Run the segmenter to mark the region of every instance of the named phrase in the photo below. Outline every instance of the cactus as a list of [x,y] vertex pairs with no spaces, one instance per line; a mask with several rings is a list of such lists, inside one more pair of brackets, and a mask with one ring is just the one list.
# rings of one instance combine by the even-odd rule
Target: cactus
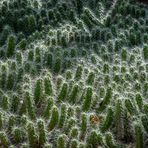
[[70,52],[71,58],[73,58],[77,56],[77,52],[76,49],[71,49],[71,54]]
[[82,0],[76,0],[77,10],[78,15],[80,16],[83,10],[83,4]]
[[46,142],[46,136],[45,125],[44,120],[40,119],[37,121],[39,133],[39,146],[42,147],[43,147]]
[[17,74],[13,73],[9,73],[8,76],[7,80],[7,84],[5,85],[7,85],[7,89],[12,90],[14,86],[15,80],[15,75]]
[[3,115],[1,111],[0,114],[0,131],[3,127]]
[[145,114],[147,115],[148,113],[148,104],[144,104],[143,109]]
[[148,47],[146,46],[144,46],[143,51],[143,56],[146,61],[148,58]]
[[18,45],[19,49],[24,50],[26,50],[27,42],[27,40],[26,39],[22,39],[19,43]]
[[31,119],[35,119],[36,118],[34,105],[33,100],[34,99],[30,96],[29,92],[25,92],[24,99],[26,102],[26,107],[29,115]]
[[140,125],[136,124],[134,127],[135,131],[135,146],[136,148],[140,148],[144,147],[143,138],[143,133],[142,129]]
[[125,105],[127,109],[130,114],[134,114],[135,109],[134,108],[133,103],[128,99],[125,100]]
[[5,111],[9,109],[9,100],[8,96],[4,95],[2,99],[2,104],[1,105],[3,106],[1,106],[4,111],[5,109]]
[[14,115],[12,115],[9,117],[8,124],[8,130],[11,131],[12,131],[12,129],[15,124],[16,120]]
[[9,141],[7,136],[5,132],[0,132],[0,140],[3,147],[6,148],[9,146]]
[[141,95],[142,94],[136,94],[135,99],[140,110],[144,109],[143,108],[143,99]]
[[79,87],[76,83],[76,85],[74,85],[71,93],[69,97],[69,99],[72,104],[76,103],[79,91]]
[[123,121],[124,123],[123,118],[123,109],[122,100],[120,100],[118,99],[116,103],[115,110],[114,118],[115,116],[114,120],[115,119],[114,123],[115,121],[116,130],[117,138],[122,139],[124,136],[124,128]]
[[92,72],[91,71],[88,77],[87,82],[88,85],[92,85],[94,81],[95,77],[95,74]]
[[19,111],[19,115],[22,115],[26,113],[27,111],[27,103],[24,99],[22,102],[21,100],[21,103]]
[[85,93],[84,101],[82,107],[83,111],[88,111],[91,105],[91,103],[93,92],[91,87],[88,87],[86,90],[86,95]]
[[49,130],[50,130],[54,129],[57,124],[58,124],[59,120],[59,115],[58,108],[55,106],[53,106],[52,109],[51,117],[50,121],[48,125]]
[[75,78],[77,80],[79,80],[81,78],[83,69],[82,68],[81,66],[78,66],[76,71]]
[[20,143],[23,139],[23,133],[22,129],[21,129],[17,127],[13,128],[13,131],[12,132],[14,136],[14,139],[16,143]]
[[53,93],[52,85],[50,79],[48,77],[44,79],[44,84],[45,94],[52,95]]
[[126,1],[120,0],[111,1],[107,0],[97,1],[99,0],[74,0],[70,1],[64,0],[36,0],[32,1],[28,0],[1,0],[0,5],[0,104],[0,147],[40,148],[63,147],[75,148],[120,147],[147,147],[148,121],[147,117],[148,113],[148,106],[147,102],[148,94],[148,80],[147,76],[148,70],[147,57],[148,29],[148,18],[147,20],[148,9],[146,3],[133,0]]
[[29,61],[33,61],[34,59],[34,52],[32,50],[28,52],[28,59]]
[[66,148],[65,135],[60,135],[57,140],[57,148]]
[[19,104],[19,97],[15,94],[14,94],[12,99],[11,108],[12,112],[15,112],[13,113],[17,112]]
[[17,63],[21,65],[22,63],[22,53],[21,52],[17,52],[16,55],[16,59]]
[[20,82],[21,81],[23,77],[22,77],[24,73],[24,69],[22,68],[20,68],[18,69],[17,82]]
[[55,61],[54,67],[54,71],[55,73],[59,73],[61,69],[61,59],[60,58],[56,58]]
[[47,119],[49,119],[50,115],[50,112],[53,105],[53,98],[51,98],[49,97],[47,101],[47,106],[45,108],[43,112],[43,116]]
[[81,142],[80,144],[79,142],[79,148],[85,148],[85,144]]
[[11,27],[8,25],[7,25],[3,27],[2,35],[0,37],[0,45],[2,46],[5,42],[7,38],[11,32]]
[[103,100],[100,104],[98,110],[99,111],[103,111],[109,103],[112,98],[112,90],[110,86],[106,91],[106,94]]
[[68,134],[73,126],[75,126],[76,122],[76,120],[75,119],[71,117],[71,118],[68,119],[67,124],[65,130],[66,134]]
[[60,114],[61,112],[59,119],[59,128],[62,128],[65,124],[67,113],[67,109],[66,104],[63,104],[61,105],[61,109]]
[[78,148],[78,141],[76,139],[72,139],[71,143],[70,148]]
[[108,132],[105,136],[105,140],[108,147],[112,148],[116,148],[117,147],[114,141],[114,139],[111,133]]
[[42,79],[38,79],[36,82],[34,92],[34,96],[35,104],[38,104],[41,100],[43,96],[43,92],[42,83]]
[[6,66],[2,65],[1,71],[2,69],[3,72],[1,74],[0,84],[2,89],[5,89],[6,85],[7,80],[6,82],[7,74]]
[[15,48],[16,41],[15,36],[11,35],[10,35],[8,39],[7,50],[7,57],[9,57],[13,56]]
[[28,28],[30,32],[34,32],[36,28],[36,20],[34,16],[35,15],[30,15],[28,19],[29,25],[28,27],[30,28]]
[[113,112],[112,108],[109,108],[108,111],[106,118],[103,124],[102,125],[101,129],[103,133],[105,131],[110,127],[113,120],[114,115]]
[[77,138],[79,133],[78,132],[78,128],[77,127],[73,127],[70,132],[70,137],[77,139],[75,138]]
[[141,119],[143,126],[147,133],[148,133],[148,119],[146,115],[143,115],[141,118]]
[[27,127],[27,131],[29,143],[30,147],[36,147],[38,143],[38,141],[36,131],[33,123],[29,122],[31,123],[28,123]]
[[98,135],[96,131],[91,131],[91,132],[88,137],[88,141],[87,139],[88,143],[87,141],[87,147],[89,148],[90,147],[94,147],[98,146],[99,142],[98,139],[99,141],[98,136]]
[[127,59],[127,53],[126,49],[123,49],[121,55],[123,61],[126,61]]
[[59,94],[57,98],[58,101],[62,101],[66,99],[68,86],[67,83],[64,83]]
[[66,47],[68,43],[66,42],[68,42],[65,36],[62,36],[61,39],[61,45],[64,47]]
[[45,64],[48,65],[46,66],[52,69],[53,65],[53,55],[50,53],[46,53],[45,57],[46,56],[45,58],[46,62]]

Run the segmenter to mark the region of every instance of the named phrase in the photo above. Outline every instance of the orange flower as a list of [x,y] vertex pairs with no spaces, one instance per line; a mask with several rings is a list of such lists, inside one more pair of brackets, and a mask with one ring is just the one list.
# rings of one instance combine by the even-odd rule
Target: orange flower
[[91,115],[90,118],[91,123],[94,124],[99,124],[100,120],[99,119],[96,115]]

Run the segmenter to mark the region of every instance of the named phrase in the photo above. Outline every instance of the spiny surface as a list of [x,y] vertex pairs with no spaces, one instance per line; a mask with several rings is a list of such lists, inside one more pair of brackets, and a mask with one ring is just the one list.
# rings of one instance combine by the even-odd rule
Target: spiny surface
[[101,148],[124,148],[129,147],[144,148],[148,147],[148,6],[135,0],[70,0],[4,0],[0,4],[0,106],[0,147],[9,148],[7,147],[26,148]]

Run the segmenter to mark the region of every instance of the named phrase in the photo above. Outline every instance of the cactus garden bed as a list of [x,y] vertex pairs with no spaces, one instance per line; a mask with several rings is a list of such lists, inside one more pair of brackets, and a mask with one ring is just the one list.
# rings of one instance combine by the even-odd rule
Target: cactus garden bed
[[148,148],[148,5],[135,0],[6,0],[0,1],[0,148]]

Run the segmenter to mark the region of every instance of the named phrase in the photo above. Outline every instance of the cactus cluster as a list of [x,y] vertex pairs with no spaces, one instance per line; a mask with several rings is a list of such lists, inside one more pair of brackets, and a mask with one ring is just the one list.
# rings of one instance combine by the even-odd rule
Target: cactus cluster
[[113,1],[107,0],[69,0],[2,0],[0,3],[0,147],[5,148],[100,148],[127,148],[125,147],[148,148],[148,5],[141,3],[136,0],[117,0]]

